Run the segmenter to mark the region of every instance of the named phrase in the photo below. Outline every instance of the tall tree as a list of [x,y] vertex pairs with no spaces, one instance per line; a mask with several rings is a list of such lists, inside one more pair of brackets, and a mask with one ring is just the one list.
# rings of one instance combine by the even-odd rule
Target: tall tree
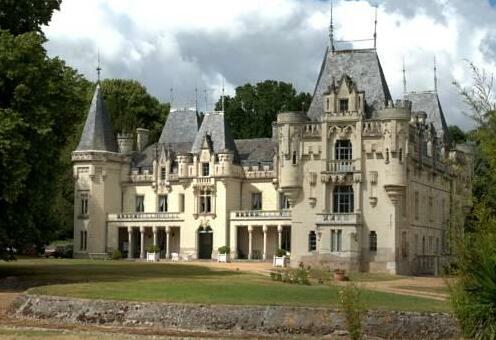
[[467,137],[466,133],[462,130],[456,125],[450,125],[448,128],[448,132],[452,141],[457,144],[466,142],[467,141]]
[[41,26],[48,24],[55,10],[59,10],[62,0],[0,0],[0,29],[7,30],[14,35],[35,31],[41,33]]
[[[273,80],[267,80],[253,85],[248,83],[236,88],[234,97],[224,97],[225,114],[229,121],[232,132],[234,138],[245,138],[270,137],[272,133],[271,123],[276,120],[278,112],[285,111],[306,111],[310,105],[311,99],[311,94],[302,92],[297,93],[292,84]],[[222,109],[222,101],[220,98],[215,105],[216,110]]]

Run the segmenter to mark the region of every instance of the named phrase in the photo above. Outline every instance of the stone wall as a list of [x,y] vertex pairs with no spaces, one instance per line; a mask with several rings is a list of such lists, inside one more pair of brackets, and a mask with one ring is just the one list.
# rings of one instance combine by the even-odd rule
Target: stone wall
[[[343,318],[337,310],[325,308],[274,306],[250,306],[150,303],[80,299],[31,295],[21,295],[15,303],[13,314],[21,318],[49,319],[54,321],[117,326],[150,326],[169,329],[196,330],[196,331],[243,332],[285,335],[294,334],[304,334],[316,336],[329,334],[345,329]],[[426,313],[369,311],[364,319],[364,328],[367,335],[385,338],[404,339],[437,339],[454,338],[459,334],[455,321],[450,315],[441,313]]]

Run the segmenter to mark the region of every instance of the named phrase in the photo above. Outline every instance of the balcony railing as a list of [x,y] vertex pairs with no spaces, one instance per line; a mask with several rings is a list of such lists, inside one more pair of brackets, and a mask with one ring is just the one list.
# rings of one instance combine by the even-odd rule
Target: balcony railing
[[237,220],[235,219],[242,220],[291,220],[291,210],[275,210],[271,211],[257,210],[239,210],[237,211],[232,211],[230,217],[232,219]]
[[183,220],[181,213],[177,212],[156,212],[152,213],[140,212],[134,212],[132,213],[126,213],[108,214],[108,221],[143,221],[147,220],[158,221],[162,221],[167,220],[174,221]]
[[344,173],[351,172],[360,171],[359,166],[359,160],[333,160],[329,162],[328,166],[328,170],[329,172],[340,173]]
[[357,213],[325,213],[323,214],[317,214],[317,224],[358,224],[360,221],[360,215]]

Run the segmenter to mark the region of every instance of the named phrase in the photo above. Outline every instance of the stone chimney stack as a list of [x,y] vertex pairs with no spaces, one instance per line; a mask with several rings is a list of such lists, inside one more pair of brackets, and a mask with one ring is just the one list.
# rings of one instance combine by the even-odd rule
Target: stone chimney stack
[[147,129],[141,128],[137,128],[136,131],[136,135],[137,141],[136,139],[137,151],[142,152],[148,144],[149,137],[150,131]]
[[119,153],[121,153],[127,155],[132,153],[133,151],[133,145],[134,141],[133,139],[133,135],[128,133],[119,133],[117,136],[117,140]]

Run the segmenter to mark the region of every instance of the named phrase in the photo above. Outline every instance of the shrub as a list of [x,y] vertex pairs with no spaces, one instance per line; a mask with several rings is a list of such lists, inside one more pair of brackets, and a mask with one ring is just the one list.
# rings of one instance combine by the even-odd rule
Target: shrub
[[341,310],[344,316],[347,328],[349,335],[352,340],[357,340],[362,338],[362,327],[361,323],[362,313],[362,307],[360,301],[360,292],[358,288],[353,284],[348,284],[339,291],[339,301]]
[[160,247],[156,245],[152,245],[148,247],[147,248],[147,252],[150,253],[159,253],[160,251]]
[[280,257],[288,255],[287,254],[286,250],[281,249],[277,249],[275,255],[276,257]]
[[114,260],[118,260],[122,258],[122,254],[120,250],[117,249],[112,252],[111,257]]
[[230,252],[230,247],[228,246],[221,246],[223,247],[219,247],[218,250],[219,254],[229,254]]
[[310,285],[309,275],[309,271],[302,266],[297,269],[288,268],[283,270],[279,269],[270,273],[270,276],[273,281],[280,281],[286,283],[293,284]]

